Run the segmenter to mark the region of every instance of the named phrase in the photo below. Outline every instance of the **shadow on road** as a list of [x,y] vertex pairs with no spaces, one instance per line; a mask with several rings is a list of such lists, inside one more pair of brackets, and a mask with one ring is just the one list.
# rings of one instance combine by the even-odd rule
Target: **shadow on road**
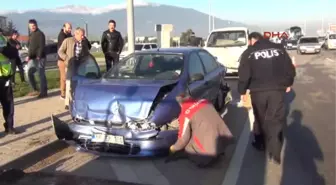
[[[324,159],[323,154],[315,136],[311,129],[306,126],[302,123],[302,118],[303,116],[301,110],[293,110],[290,115],[292,119],[291,123],[287,127],[285,136],[286,138],[286,147],[284,150],[284,154],[283,169],[281,181],[280,185],[290,185],[294,184],[301,185],[325,185],[325,181],[323,176],[319,174],[316,165],[316,161],[323,161]],[[295,159],[300,159],[300,161],[295,161],[306,165],[300,169],[304,171],[298,173],[297,169],[293,168],[294,164],[292,157],[294,152],[299,156]],[[297,178],[298,174],[299,175],[306,178]],[[300,137],[296,136],[300,133]],[[306,145],[302,145],[302,143],[306,143]]]
[[[37,100],[41,100],[39,98],[35,97],[30,97],[32,98],[28,98],[23,100],[15,101],[14,105],[18,105],[26,103],[29,103]],[[60,94],[60,91],[58,90],[56,91],[55,91],[48,93],[48,97],[52,97],[61,95]]]

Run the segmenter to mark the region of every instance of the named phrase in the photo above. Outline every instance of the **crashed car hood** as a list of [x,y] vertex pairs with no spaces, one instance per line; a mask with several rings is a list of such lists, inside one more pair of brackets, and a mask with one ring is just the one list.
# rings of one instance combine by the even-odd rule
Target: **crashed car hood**
[[113,123],[124,123],[130,120],[141,120],[147,118],[151,110],[153,102],[161,88],[161,87],[177,82],[175,81],[164,81],[142,80],[108,80],[104,79],[99,81],[83,83],[77,86],[75,92],[74,101],[71,107],[72,116],[89,121],[100,121],[104,122],[109,121]]

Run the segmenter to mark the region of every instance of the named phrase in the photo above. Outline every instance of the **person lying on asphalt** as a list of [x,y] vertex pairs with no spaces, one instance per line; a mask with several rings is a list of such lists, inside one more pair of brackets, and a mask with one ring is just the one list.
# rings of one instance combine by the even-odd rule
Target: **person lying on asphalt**
[[233,135],[211,103],[205,99],[194,99],[190,97],[187,93],[183,93],[176,97],[176,99],[179,103],[181,107],[181,112],[179,118],[179,128],[178,139],[175,144],[170,147],[170,152],[173,154],[179,151],[183,151],[190,160],[194,162],[200,167],[205,167],[209,165],[215,161],[219,155],[223,154],[225,149],[227,145],[233,141]]

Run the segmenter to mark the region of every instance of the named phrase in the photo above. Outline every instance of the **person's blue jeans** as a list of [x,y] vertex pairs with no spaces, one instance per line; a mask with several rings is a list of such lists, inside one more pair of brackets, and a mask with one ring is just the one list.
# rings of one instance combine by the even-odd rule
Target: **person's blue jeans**
[[43,58],[38,60],[37,59],[31,60],[28,62],[27,67],[27,72],[26,70],[28,81],[31,87],[34,91],[38,91],[37,86],[34,74],[37,70],[39,75],[40,81],[40,95],[47,95],[47,89],[48,91],[47,82],[45,71],[45,64],[46,60]]

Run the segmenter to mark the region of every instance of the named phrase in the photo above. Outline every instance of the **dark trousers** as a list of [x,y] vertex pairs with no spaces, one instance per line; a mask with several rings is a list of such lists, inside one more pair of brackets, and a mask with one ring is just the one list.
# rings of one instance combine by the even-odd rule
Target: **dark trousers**
[[283,142],[283,129],[286,124],[286,112],[285,95],[285,91],[264,91],[262,92],[252,92],[251,95],[252,103],[255,119],[255,124],[256,124],[254,129],[258,129],[258,133],[261,138],[261,142],[264,142],[266,147],[267,152],[273,156],[280,159]]
[[0,79],[0,101],[2,106],[3,112],[3,116],[5,121],[4,126],[6,130],[11,129],[13,129],[14,123],[14,103],[13,92],[11,84],[9,79]]
[[15,83],[15,79],[16,67],[19,69],[19,73],[20,77],[22,83],[23,82],[25,81],[24,72],[23,65],[20,58],[18,56],[16,59],[12,61],[12,67],[13,73],[14,73],[12,78],[12,82]]
[[106,67],[106,71],[107,71],[112,68],[112,66],[116,65],[119,61],[119,54],[118,54],[115,52],[109,52],[111,53],[106,53],[105,56]]

